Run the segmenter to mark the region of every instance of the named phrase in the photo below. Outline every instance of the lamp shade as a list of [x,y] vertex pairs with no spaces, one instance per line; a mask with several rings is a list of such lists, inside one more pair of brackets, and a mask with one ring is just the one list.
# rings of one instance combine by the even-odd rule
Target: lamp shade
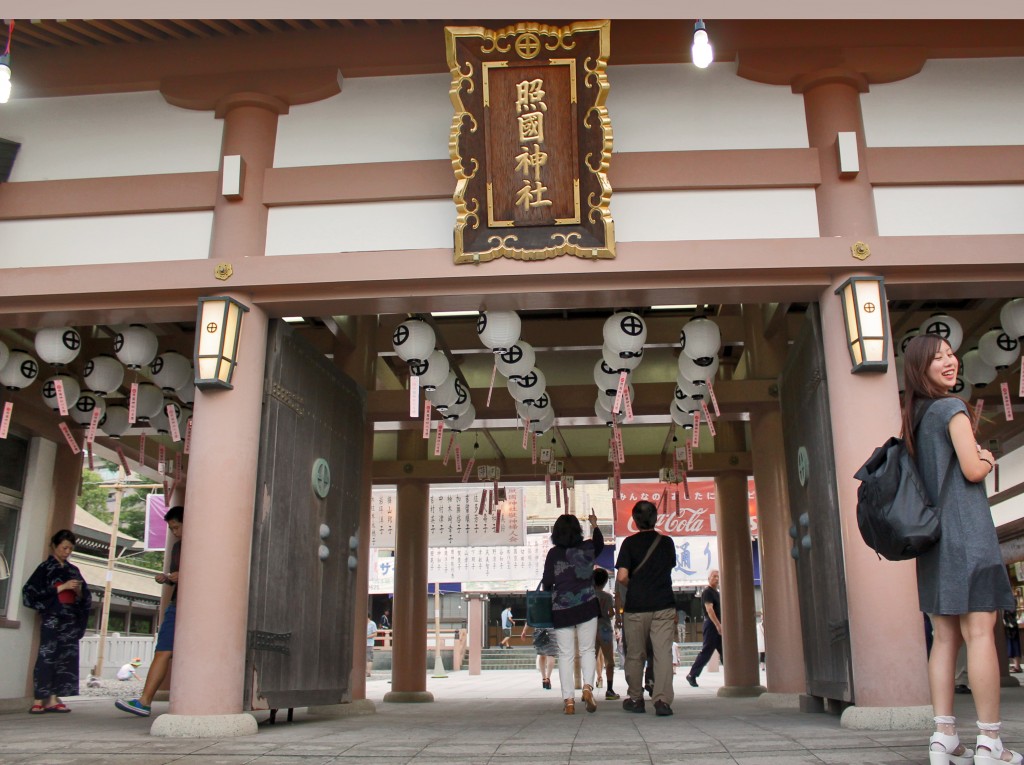
[[236,365],[243,315],[250,309],[237,300],[226,296],[201,297],[198,302],[198,314],[194,355],[195,386],[203,390],[232,388],[231,380]]
[[606,346],[602,347],[602,358],[606,365],[611,368],[616,372],[627,371],[631,371],[637,368],[643,360],[643,349],[636,351],[628,351],[616,352]]
[[53,376],[44,381],[41,393],[44,402],[54,411],[58,411],[59,407],[56,384],[58,380],[62,383],[66,404],[70,414],[78,399],[81,391],[80,385],[76,379],[67,374],[62,373]]
[[701,406],[696,402],[692,400],[688,402],[673,402],[670,406],[670,411],[673,422],[678,426],[683,428],[692,430],[693,426],[693,413],[699,410]]
[[620,377],[620,372],[612,368],[602,359],[595,364],[593,375],[595,383],[600,391],[605,393],[617,391]]
[[126,407],[118,405],[107,406],[104,419],[100,426],[101,431],[111,437],[118,438],[124,434],[129,428],[129,412]]
[[455,394],[447,400],[436,402],[436,408],[446,416],[453,410],[457,413],[465,411],[466,405],[470,403],[470,397],[468,392],[461,382],[456,378],[453,388]]
[[631,312],[618,312],[609,317],[605,322],[603,328],[603,347],[616,354],[628,353],[635,354],[643,349],[647,336],[647,328],[645,322],[638,314]]
[[555,414],[553,409],[548,408],[541,417],[534,421],[531,421],[529,431],[537,435],[541,435],[545,433],[553,427],[555,420]]
[[715,378],[720,364],[718,357],[716,356],[711,357],[711,365],[704,367],[699,365],[684,353],[680,353],[677,365],[678,369],[678,373],[677,377],[698,384],[704,384],[706,380]]
[[677,377],[674,398],[678,401],[682,401],[687,399],[691,399],[699,402],[705,398],[706,391],[706,387],[685,379],[681,377]]
[[978,351],[981,358],[984,362],[998,369],[1006,368],[1015,362],[1020,354],[1020,348],[1018,340],[999,328],[995,328],[985,333],[979,340]]
[[518,340],[499,353],[496,358],[496,363],[498,371],[507,378],[519,377],[525,374],[536,365],[536,355],[532,346],[524,340]]
[[848,349],[851,357],[852,373],[875,372],[885,372],[888,368],[888,353],[890,344],[888,315],[883,278],[874,276],[857,276],[847,279],[834,293],[841,296]]
[[35,349],[38,356],[42,361],[57,367],[64,366],[77,358],[82,346],[81,336],[73,327],[60,327],[58,328],[45,328],[38,331],[35,337]]
[[138,389],[136,404],[136,415],[137,419],[149,420],[157,415],[161,410],[164,398],[161,389],[150,383],[140,383]]
[[[606,392],[599,392],[598,398],[602,403],[604,407],[610,411],[613,409],[617,391],[612,391],[610,394]],[[631,402],[635,402],[635,391],[631,382],[627,386],[628,394]],[[623,402],[620,408],[620,412],[625,412],[625,405]]]
[[124,367],[115,357],[108,355],[100,355],[89,360],[86,364],[84,370],[84,383],[88,389],[100,395],[107,395],[117,390],[121,386],[124,376]]
[[509,379],[507,385],[512,397],[517,401],[529,404],[538,400],[544,393],[546,389],[546,379],[543,372],[539,368],[534,368],[525,374],[514,379]]
[[539,420],[545,413],[551,409],[549,396],[546,393],[537,399],[533,400],[529,403],[523,402],[517,402],[515,406],[518,415],[520,419],[534,421]]
[[477,320],[477,335],[484,346],[496,351],[504,350],[519,341],[521,334],[521,319],[515,311],[488,311],[480,314]]
[[458,417],[450,420],[446,420],[446,428],[456,432],[462,432],[469,429],[474,423],[476,416],[475,409],[471,403]]
[[454,402],[456,397],[456,385],[457,379],[453,371],[449,371],[448,375],[442,383],[436,386],[431,390],[426,391],[425,396],[436,408],[439,405],[446,407],[449,404]]
[[158,347],[158,340],[156,334],[143,325],[133,324],[115,336],[114,349],[117,357],[128,369],[139,369],[151,363],[157,355]]
[[997,376],[997,369],[983,360],[978,349],[972,349],[963,355],[963,376],[966,382],[978,387],[983,387],[992,382]]
[[10,352],[7,362],[0,371],[0,384],[10,390],[19,390],[28,386],[37,378],[39,371],[39,364],[32,356],[22,350],[15,350]]
[[921,334],[935,334],[947,341],[954,354],[958,351],[963,339],[963,331],[959,322],[947,314],[935,314],[923,322],[920,328]]
[[8,359],[9,359],[10,353],[9,349],[6,344],[0,341],[0,370],[2,370],[6,364]]
[[696,318],[689,321],[682,329],[680,335],[680,344],[684,354],[694,361],[700,366],[705,367],[711,365],[713,357],[717,356],[721,346],[721,335],[720,330],[715,322],[706,318]]
[[191,364],[187,358],[181,354],[174,351],[169,351],[159,355],[149,364],[150,377],[159,388],[177,391],[193,380]]
[[392,336],[392,345],[398,357],[408,362],[414,360],[423,360],[428,358],[434,349],[436,338],[433,328],[422,319],[409,319],[399,324],[395,329]]
[[623,422],[625,418],[625,411],[620,411],[617,415],[612,413],[610,409],[605,406],[605,401],[600,394],[595,401],[594,410],[596,416],[603,424],[610,425],[614,422],[619,423]]
[[69,408],[69,413],[72,420],[81,425],[89,425],[94,411],[98,409],[100,411],[101,421],[106,409],[106,401],[97,393],[93,391],[83,391],[80,394],[74,406]]
[[1017,298],[1007,302],[1000,311],[1000,323],[1004,331],[1009,335],[1016,338],[1024,337],[1024,298]]

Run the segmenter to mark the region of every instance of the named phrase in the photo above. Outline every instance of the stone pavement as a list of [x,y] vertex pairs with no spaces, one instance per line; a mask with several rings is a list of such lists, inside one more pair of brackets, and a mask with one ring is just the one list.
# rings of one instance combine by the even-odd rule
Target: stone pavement
[[[598,712],[563,716],[555,674],[553,691],[543,690],[536,671],[491,671],[472,678],[464,670],[426,683],[436,702],[415,704],[385,704],[381,700],[390,687],[386,673],[368,680],[368,697],[377,703],[376,714],[335,718],[314,717],[299,709],[290,725],[281,712],[276,725],[266,725],[267,713],[257,713],[261,723],[258,735],[228,739],[168,739],[149,736],[150,720],[131,717],[114,709],[111,699],[84,698],[70,699],[71,715],[0,715],[0,764],[73,765],[80,763],[139,765],[243,765],[344,765],[654,765],[802,765],[806,763],[890,765],[927,762],[927,731],[859,731],[842,729],[836,716],[767,708],[754,699],[717,698],[722,673],[703,675],[699,690],[688,687],[681,670],[676,673],[674,717],[656,718],[649,703],[646,715],[625,713],[620,702],[605,702],[600,691]],[[1011,746],[1024,744],[1024,688],[1003,689],[1004,740]],[[957,710],[965,734],[975,719],[969,696],[956,696]],[[154,706],[157,713],[167,710],[167,703]]]

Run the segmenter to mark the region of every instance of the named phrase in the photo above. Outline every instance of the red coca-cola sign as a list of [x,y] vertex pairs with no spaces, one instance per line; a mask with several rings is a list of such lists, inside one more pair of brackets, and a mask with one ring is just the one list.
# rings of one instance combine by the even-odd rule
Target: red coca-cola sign
[[[613,502],[615,511],[615,533],[618,538],[635,534],[637,529],[632,519],[632,510],[637,501],[646,500],[656,505],[659,511],[656,528],[662,533],[671,536],[712,536],[717,535],[716,512],[716,489],[714,480],[690,480],[688,484],[689,498],[685,497],[682,485],[658,483],[622,483],[620,494]],[[751,479],[748,483],[748,503],[752,534],[756,536],[757,532],[756,500],[753,483]]]

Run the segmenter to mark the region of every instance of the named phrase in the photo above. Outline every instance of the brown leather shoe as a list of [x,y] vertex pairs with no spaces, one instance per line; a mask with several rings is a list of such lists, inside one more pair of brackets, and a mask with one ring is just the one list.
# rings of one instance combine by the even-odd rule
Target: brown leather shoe
[[592,687],[589,685],[584,685],[582,692],[582,699],[589,714],[596,711],[597,707],[594,697]]
[[574,699],[564,699],[564,714],[569,715],[574,715],[575,711]]

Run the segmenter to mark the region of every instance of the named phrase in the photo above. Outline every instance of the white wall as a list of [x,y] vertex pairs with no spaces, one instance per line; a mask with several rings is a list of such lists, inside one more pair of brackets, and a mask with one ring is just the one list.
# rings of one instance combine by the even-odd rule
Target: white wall
[[1024,186],[999,185],[990,186],[881,187],[874,189],[879,234],[883,236],[1008,234],[1024,234]]
[[29,181],[218,170],[223,122],[209,112],[191,111],[171,106],[156,92],[33,99],[13,99],[0,110],[0,137],[21,143],[10,181]]
[[1024,139],[1024,58],[929,60],[918,75],[894,83],[874,85],[861,98],[867,145],[874,147],[893,146],[1020,145]]
[[21,512],[11,576],[12,584],[7,618],[21,622],[18,629],[0,629],[0,693],[0,707],[5,699],[24,699],[26,690],[26,680],[30,675],[36,659],[31,650],[33,638],[37,631],[36,612],[21,605],[21,587],[42,560],[53,499],[53,474],[56,457],[57,443],[34,437],[30,443],[23,506]]
[[203,259],[208,257],[212,227],[212,212],[171,213],[10,221],[0,222],[0,268],[74,265]]
[[[1000,480],[1000,490],[1005,490],[1024,482],[1024,449],[1019,449],[998,457]],[[996,526],[1024,517],[1024,495],[1019,495],[1008,500],[998,503],[992,507],[993,518]],[[986,487],[990,497],[994,492],[994,479],[990,476],[986,481]],[[1002,416],[1001,413],[995,416]]]

